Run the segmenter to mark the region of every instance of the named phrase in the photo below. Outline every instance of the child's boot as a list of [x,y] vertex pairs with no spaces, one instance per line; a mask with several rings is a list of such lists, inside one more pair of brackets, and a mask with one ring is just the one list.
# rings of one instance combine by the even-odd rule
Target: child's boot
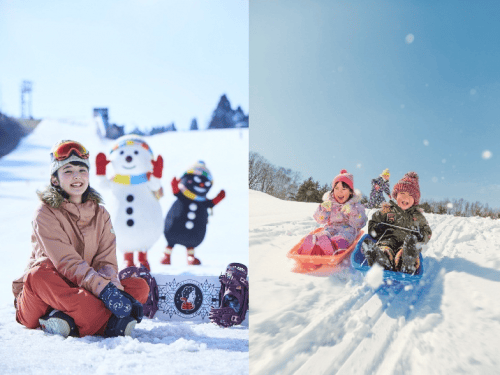
[[57,334],[62,336],[66,338],[67,336],[79,337],[78,330],[76,325],[73,319],[68,315],[58,310],[53,310],[49,313],[39,319],[39,322],[43,331],[50,334]]
[[165,251],[164,256],[161,260],[160,262],[161,264],[170,265],[171,263],[171,256],[172,250],[173,248],[167,246]]
[[125,266],[126,267],[133,267],[134,265],[134,257],[133,252],[128,252],[124,254]]
[[419,252],[416,245],[417,243],[417,239],[415,235],[410,234],[406,236],[402,249],[398,253],[396,257],[396,268],[403,272],[412,274],[418,269],[419,265]]
[[316,243],[317,239],[315,235],[308,235],[304,240],[304,241],[300,249],[299,250],[299,254],[309,255],[311,252]]
[[332,247],[332,242],[329,236],[325,235],[322,235],[318,237],[317,238],[316,244],[320,247],[324,254],[329,256],[333,254],[335,250],[333,246]]
[[334,253],[339,253],[344,251],[349,247],[349,243],[345,238],[338,236],[336,236],[331,239],[333,247],[334,247],[335,251]]
[[194,248],[187,248],[187,257],[188,265],[201,265],[201,263],[199,259],[194,256]]
[[367,261],[369,266],[371,267],[375,262],[376,255],[378,251],[378,247],[377,246],[374,242],[369,239],[365,239],[362,244],[363,253],[365,258]]
[[104,337],[130,336],[132,331],[137,323],[137,320],[132,317],[133,316],[129,316],[122,318],[118,318],[113,314],[108,321],[104,335]]
[[139,252],[138,257],[139,263],[145,267],[149,272],[150,270],[150,266],[147,259],[147,252]]
[[388,246],[379,246],[375,257],[375,261],[385,269],[388,270],[393,270],[394,268],[393,263],[394,265],[394,256],[390,247]]

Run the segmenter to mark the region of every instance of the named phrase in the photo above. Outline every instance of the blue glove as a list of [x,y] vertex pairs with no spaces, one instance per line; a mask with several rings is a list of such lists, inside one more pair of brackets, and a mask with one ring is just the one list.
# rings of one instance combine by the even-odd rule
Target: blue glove
[[125,292],[121,292],[125,295],[131,300],[132,304],[132,310],[130,315],[136,319],[139,324],[141,322],[144,315],[143,308],[143,304],[138,301],[133,297],[129,294]]
[[102,300],[105,305],[115,316],[119,318],[123,318],[131,315],[133,306],[132,302],[126,293],[117,288],[115,285],[110,282],[101,292],[99,295],[99,299]]

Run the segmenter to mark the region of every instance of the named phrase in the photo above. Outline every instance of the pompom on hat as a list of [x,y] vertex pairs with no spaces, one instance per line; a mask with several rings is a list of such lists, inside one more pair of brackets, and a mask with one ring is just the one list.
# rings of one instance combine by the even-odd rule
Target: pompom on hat
[[[51,154],[50,174],[52,175],[59,169],[65,165],[72,162],[80,162],[86,165],[90,171],[90,165],[89,156],[88,150],[80,143],[75,141],[69,140],[61,140],[54,145],[51,150]],[[61,157],[58,157],[58,150],[60,153],[62,149],[67,152],[69,156],[65,158]],[[78,154],[82,153],[83,157]]]
[[380,176],[385,177],[383,176],[387,176],[387,178],[390,178],[390,173],[389,169],[385,169],[381,174]]
[[337,182],[345,182],[354,192],[353,181],[353,175],[347,172],[347,170],[343,169],[340,172],[340,174],[336,176],[332,182],[332,188],[334,188]]
[[203,161],[198,161],[198,162],[191,166],[184,174],[185,175],[189,174],[194,175],[205,176],[208,180],[212,182],[213,180],[212,176],[210,172]]
[[416,172],[411,171],[405,174],[402,179],[398,181],[398,183],[394,185],[392,195],[393,199],[397,199],[397,194],[401,192],[407,192],[413,197],[414,201],[414,206],[419,204],[420,197],[419,178]]

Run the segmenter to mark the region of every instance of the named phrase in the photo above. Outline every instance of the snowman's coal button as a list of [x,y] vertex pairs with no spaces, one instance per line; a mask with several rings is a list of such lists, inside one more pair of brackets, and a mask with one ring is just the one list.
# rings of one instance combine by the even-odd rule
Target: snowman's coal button
[[196,211],[197,209],[197,204],[193,203],[192,202],[189,206],[189,209],[192,211]]
[[188,219],[193,220],[196,218],[196,214],[193,212],[189,212],[187,215]]
[[126,213],[129,214],[129,215],[133,213],[133,208],[131,207],[129,207],[126,209]]
[[126,199],[128,202],[132,202],[134,200],[134,196],[130,194],[130,195],[127,196]]
[[192,229],[194,227],[194,223],[191,221],[187,221],[185,225],[187,229]]
[[130,226],[130,227],[134,225],[134,221],[132,219],[128,219],[130,220],[127,220],[127,225]]

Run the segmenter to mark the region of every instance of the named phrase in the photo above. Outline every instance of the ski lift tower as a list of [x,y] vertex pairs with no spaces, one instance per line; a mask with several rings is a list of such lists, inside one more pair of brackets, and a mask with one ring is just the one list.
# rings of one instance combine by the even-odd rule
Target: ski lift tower
[[22,82],[21,89],[21,118],[28,119],[26,118],[31,119],[32,117],[32,82],[30,81],[26,81],[26,80]]

